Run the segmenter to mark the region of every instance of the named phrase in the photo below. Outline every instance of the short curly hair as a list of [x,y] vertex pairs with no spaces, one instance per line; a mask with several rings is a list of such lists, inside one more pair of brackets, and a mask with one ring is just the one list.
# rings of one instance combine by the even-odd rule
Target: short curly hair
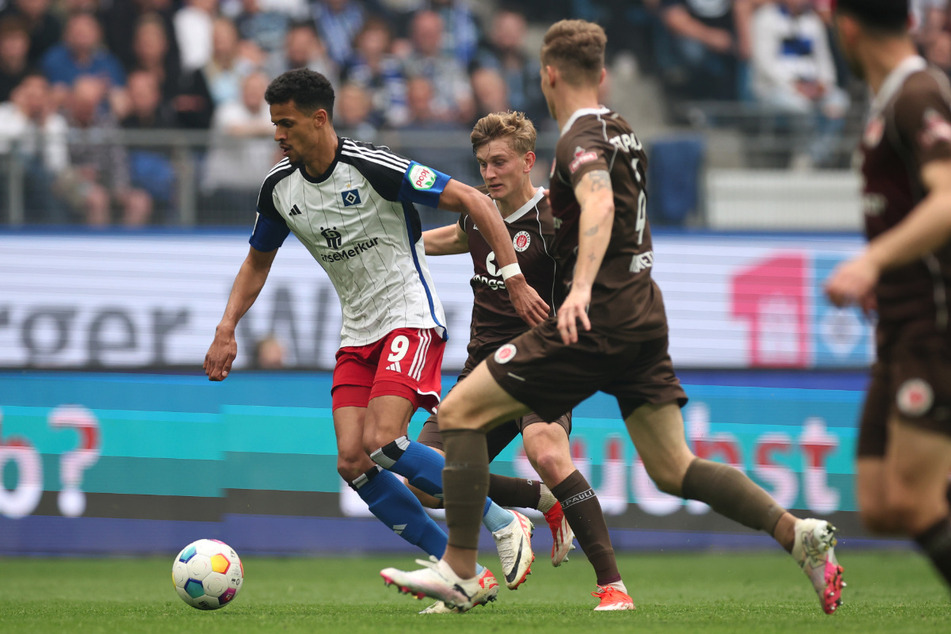
[[310,114],[322,108],[328,113],[328,118],[332,119],[335,96],[333,87],[326,77],[320,73],[304,68],[285,71],[270,83],[265,93],[265,100],[270,105],[293,102],[299,111]]
[[605,50],[607,38],[603,29],[597,24],[583,20],[561,20],[552,25],[545,34],[540,56],[542,66],[554,66],[560,70],[563,78],[571,85],[596,84],[600,83],[601,73],[605,63]]
[[488,114],[477,121],[470,135],[470,139],[474,153],[481,147],[493,140],[507,138],[512,149],[521,155],[535,150],[537,133],[532,121],[521,112],[508,111]]

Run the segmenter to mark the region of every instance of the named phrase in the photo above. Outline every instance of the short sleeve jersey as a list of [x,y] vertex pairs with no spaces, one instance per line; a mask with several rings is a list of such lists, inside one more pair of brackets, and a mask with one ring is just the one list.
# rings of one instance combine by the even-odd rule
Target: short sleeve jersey
[[561,132],[550,182],[550,198],[555,227],[555,238],[552,246],[565,293],[569,291],[577,255],[580,207],[573,191],[585,174],[599,169],[609,173],[614,196],[615,210],[610,240],[593,286],[589,315],[593,328],[615,337],[630,341],[647,341],[667,334],[667,322],[661,292],[650,276],[654,261],[650,227],[647,217],[646,156],[643,146],[624,119],[607,108],[580,110],[573,114]]
[[273,167],[262,185],[257,202],[258,215],[249,242],[257,250],[270,251],[281,246],[288,233],[292,231],[329,275],[339,297],[343,314],[340,346],[364,346],[379,340],[398,327],[435,328],[446,338],[444,310],[437,296],[425,257],[419,218],[414,202],[435,207],[450,177],[380,147],[340,137],[335,160],[319,178],[309,176],[302,165],[283,160]]
[[[930,161],[951,158],[951,89],[946,76],[938,70],[928,67],[924,59],[916,56],[907,59],[889,74],[873,102],[861,142],[863,196],[866,236],[871,240],[903,221],[928,193],[920,177],[922,167]],[[909,264],[883,273],[875,289],[880,327],[911,327],[918,333],[947,333],[949,305],[951,298],[951,245],[946,245],[937,251]]]
[[[474,301],[470,329],[469,358],[467,365],[474,365],[491,354],[504,343],[528,330],[529,326],[516,312],[511,302],[492,249],[470,217],[463,214],[458,223],[466,234],[474,272],[470,282],[473,291]],[[555,262],[548,245],[553,235],[553,222],[550,206],[543,190],[539,188],[533,197],[520,208],[505,218],[505,223],[511,237],[519,265],[528,284],[554,309]]]

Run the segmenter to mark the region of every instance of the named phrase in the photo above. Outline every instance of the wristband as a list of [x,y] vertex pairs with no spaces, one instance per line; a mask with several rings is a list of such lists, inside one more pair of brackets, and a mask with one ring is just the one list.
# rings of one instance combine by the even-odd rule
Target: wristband
[[512,276],[521,274],[520,265],[516,262],[502,267],[498,270],[503,280],[503,281],[507,281]]

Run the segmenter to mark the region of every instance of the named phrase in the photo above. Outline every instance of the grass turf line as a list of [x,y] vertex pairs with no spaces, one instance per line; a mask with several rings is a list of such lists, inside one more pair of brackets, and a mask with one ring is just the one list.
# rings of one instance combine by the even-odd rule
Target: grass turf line
[[[638,609],[634,612],[594,613],[594,574],[582,555],[576,553],[567,564],[555,570],[540,556],[528,581],[515,592],[500,587],[499,601],[462,615],[417,615],[429,602],[416,600],[384,586],[377,572],[385,566],[415,567],[410,556],[334,558],[245,558],[245,586],[232,604],[218,611],[202,612],[185,605],[175,594],[171,579],[171,558],[92,558],[76,559],[0,558],[0,632],[147,632],[192,631],[208,634],[215,632],[340,632],[355,634],[452,632],[458,634],[511,631],[524,632],[663,632],[667,634],[694,632],[839,632],[947,632],[951,611],[947,591],[926,560],[913,552],[850,552],[839,547],[839,557],[846,570],[845,603],[833,617],[823,614],[808,580],[784,553],[724,554],[640,554],[619,556],[619,566]],[[499,565],[494,553],[484,553],[481,560],[497,573]]]

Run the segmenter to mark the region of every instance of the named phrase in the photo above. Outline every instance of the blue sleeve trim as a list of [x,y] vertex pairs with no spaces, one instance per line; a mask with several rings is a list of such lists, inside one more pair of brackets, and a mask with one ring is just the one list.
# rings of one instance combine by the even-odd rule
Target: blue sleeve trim
[[432,290],[426,282],[418,255],[414,245],[420,239],[421,235],[420,221],[416,209],[411,205],[403,204],[405,223],[407,230],[410,246],[410,250],[418,277],[425,291],[427,299],[430,315],[438,327],[443,341],[448,341],[449,337],[448,330],[446,326],[440,322],[436,314],[435,303]]
[[283,218],[276,219],[264,214],[258,213],[249,241],[250,245],[256,249],[263,252],[269,252],[281,247],[289,232],[287,225],[283,222]]
[[451,177],[448,175],[413,161],[411,161],[403,177],[400,188],[399,197],[400,201],[417,203],[437,209],[440,197]]

